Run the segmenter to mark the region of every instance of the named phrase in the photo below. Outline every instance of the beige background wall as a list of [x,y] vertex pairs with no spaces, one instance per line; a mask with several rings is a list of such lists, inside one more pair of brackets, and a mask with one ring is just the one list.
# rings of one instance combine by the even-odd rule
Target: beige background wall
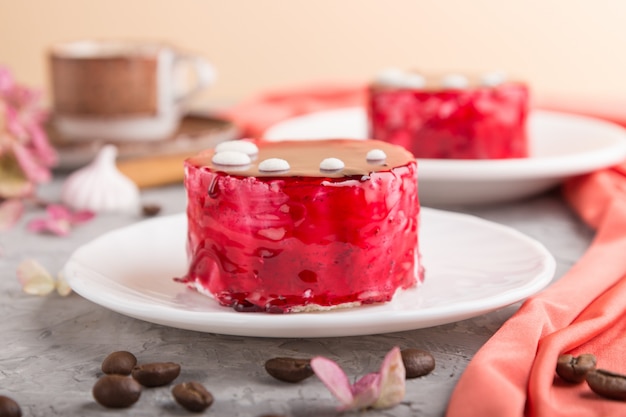
[[239,100],[263,89],[317,80],[344,80],[365,81],[383,68],[390,66],[423,68],[429,70],[481,70],[500,69],[527,79],[533,87],[536,96],[559,94],[614,98],[626,97],[626,0],[289,0],[0,0],[0,63],[9,66],[21,81],[47,88],[46,48],[53,42],[87,37],[149,39],[165,40],[203,54],[217,66],[221,77],[208,97],[220,101]]

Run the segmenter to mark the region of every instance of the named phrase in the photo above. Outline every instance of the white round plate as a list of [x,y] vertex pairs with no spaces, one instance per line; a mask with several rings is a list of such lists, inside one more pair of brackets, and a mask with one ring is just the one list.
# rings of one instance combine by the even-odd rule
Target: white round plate
[[[418,159],[418,170],[421,204],[436,206],[496,203],[518,199],[542,192],[557,185],[567,178],[614,165],[626,159],[626,131],[618,125],[592,118],[561,113],[535,110],[530,113],[528,124],[531,153],[529,158],[498,160],[464,160]],[[347,138],[362,139],[367,138],[367,118],[364,108],[349,108],[319,112],[286,120],[271,127],[265,134],[266,140]]]
[[128,316],[164,325],[204,332],[259,337],[324,337],[387,333],[433,326],[473,317],[519,301],[535,293],[547,285],[554,275],[555,260],[542,245],[511,228],[471,216],[423,208],[421,216],[420,244],[426,275],[425,282],[417,288],[401,292],[389,303],[323,312],[285,314],[241,313],[220,305],[214,299],[200,294],[172,280],[185,274],[187,265],[185,248],[186,236],[186,216],[182,214],[148,220],[107,233],[76,250],[63,269],[72,290],[93,302]]

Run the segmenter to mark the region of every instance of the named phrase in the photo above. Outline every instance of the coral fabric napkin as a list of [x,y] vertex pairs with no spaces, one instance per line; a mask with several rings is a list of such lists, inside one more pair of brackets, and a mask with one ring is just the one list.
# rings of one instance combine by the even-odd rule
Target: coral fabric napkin
[[364,105],[366,90],[364,84],[326,83],[319,83],[291,88],[286,88],[265,93],[243,102],[225,111],[220,115],[235,122],[242,130],[245,137],[260,137],[267,128],[280,121],[293,117],[317,111],[346,107],[351,107]]
[[[570,386],[554,375],[559,354],[570,353],[576,356],[583,353],[594,353],[598,359],[598,368],[626,375],[626,161],[620,165],[568,180],[562,187],[565,199],[581,218],[597,231],[594,241],[585,254],[570,271],[544,291],[527,300],[522,306],[480,350],[471,361],[454,391],[447,412],[447,417],[498,416],[569,416],[626,416],[626,404],[606,399],[593,394],[586,383]],[[600,117],[606,115],[605,119],[625,125],[624,113],[606,105],[577,105],[570,103],[565,107],[556,104],[547,107]]]
[[446,417],[499,416],[569,416],[625,416],[626,404],[602,398],[592,393],[586,384],[572,385],[563,383],[555,375],[557,357],[563,353],[571,353],[576,356],[583,353],[594,353],[598,359],[598,367],[626,375],[626,164],[571,180],[564,185],[564,194],[576,211],[592,226],[597,228],[597,235],[586,253],[568,273],[547,289],[528,300],[477,353],[462,376],[452,396]]
[[[564,196],[573,208],[597,233],[591,246],[575,266],[564,276],[545,290],[527,300],[521,307],[479,351],[471,361],[452,394],[446,417],[583,416],[626,416],[626,405],[621,402],[604,399],[591,392],[586,384],[572,385],[563,383],[555,375],[557,357],[563,353],[593,353],[598,357],[598,368],[626,374],[626,163],[570,180],[563,185]],[[356,85],[322,84],[265,93],[230,109],[225,115],[240,125],[248,136],[260,136],[266,128],[283,119],[319,110],[362,105],[365,101],[365,87]],[[543,106],[555,110],[569,110],[626,124],[626,118],[612,106],[583,104],[571,109],[572,101],[562,101]]]

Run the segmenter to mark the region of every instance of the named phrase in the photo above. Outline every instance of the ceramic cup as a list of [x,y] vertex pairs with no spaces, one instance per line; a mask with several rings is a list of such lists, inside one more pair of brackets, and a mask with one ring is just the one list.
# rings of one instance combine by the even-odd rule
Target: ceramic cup
[[158,43],[84,40],[54,45],[51,49],[49,57],[55,129],[67,140],[76,140],[152,141],[166,138],[176,130],[191,98],[211,84],[215,77],[215,71],[208,61],[201,57],[184,53],[173,47]]

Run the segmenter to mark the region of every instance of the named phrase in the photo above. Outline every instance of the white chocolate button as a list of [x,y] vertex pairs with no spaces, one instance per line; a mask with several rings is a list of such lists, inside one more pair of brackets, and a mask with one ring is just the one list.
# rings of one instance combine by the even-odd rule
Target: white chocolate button
[[380,72],[376,78],[376,80],[378,83],[390,86],[396,86],[401,83],[405,76],[405,72],[403,70],[396,68],[387,68]]
[[422,75],[414,73],[410,73],[405,75],[405,77],[403,81],[406,88],[419,89],[423,88],[425,85],[425,79]]
[[333,157],[329,158],[326,158],[320,162],[320,170],[327,171],[335,171],[343,169],[345,165],[343,161],[337,158],[331,158]]
[[257,146],[253,143],[249,141],[243,140],[233,140],[220,143],[215,148],[215,153],[220,153],[226,151],[234,151],[243,153],[251,157],[258,154],[259,150]]
[[381,161],[385,160],[387,156],[385,152],[383,150],[379,149],[373,149],[367,152],[366,159],[368,161]]
[[462,89],[467,88],[468,84],[469,84],[468,80],[465,76],[458,74],[449,74],[444,77],[441,84],[443,88],[450,89]]
[[223,151],[214,154],[212,158],[212,162],[217,165],[234,166],[238,166],[247,165],[251,163],[251,158],[246,154],[242,152],[234,151]]
[[269,172],[286,171],[290,169],[290,165],[286,160],[278,158],[271,158],[263,160],[259,163],[258,167],[259,171]]
[[505,82],[507,78],[506,73],[499,71],[492,71],[494,72],[489,72],[482,75],[481,80],[481,84],[484,86],[493,87],[501,84]]
[[408,72],[395,68],[390,68],[382,71],[377,78],[377,82],[386,86],[401,88],[405,88],[420,89],[424,87],[425,83],[425,78],[420,74]]

